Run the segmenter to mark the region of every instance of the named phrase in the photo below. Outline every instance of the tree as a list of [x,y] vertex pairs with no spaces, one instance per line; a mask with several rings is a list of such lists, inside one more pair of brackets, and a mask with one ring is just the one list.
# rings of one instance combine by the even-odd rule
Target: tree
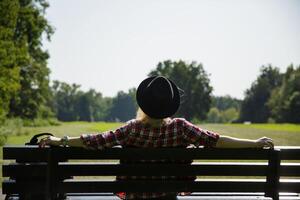
[[90,89],[88,92],[84,92],[80,91],[78,95],[78,98],[76,104],[76,111],[80,121],[102,121],[106,119],[108,114],[109,114],[109,110],[111,107],[111,98],[103,98],[101,93],[97,92],[93,89]]
[[128,93],[126,93],[122,91],[118,92],[117,96],[113,98],[112,102],[112,106],[110,110],[110,115],[109,113],[108,119],[111,121],[127,121],[135,117],[136,112],[137,108],[135,98],[135,89],[131,89]]
[[239,113],[237,109],[233,107],[229,108],[221,112],[222,122],[226,123],[230,123],[234,122],[238,119],[239,115]]
[[68,84],[64,82],[55,81],[53,82],[52,91],[53,96],[52,107],[53,111],[58,119],[62,121],[102,121],[106,120],[110,111],[112,105],[112,99],[108,97],[102,97],[102,94],[92,89],[86,92],[80,90],[80,85],[74,84]]
[[221,116],[221,114],[218,108],[214,107],[212,107],[209,111],[207,115],[207,122],[212,123],[221,123],[223,122]]
[[70,85],[66,83],[57,81],[54,81],[53,84],[52,88],[53,98],[53,102],[52,106],[58,120],[65,121],[75,121],[79,120],[79,116],[78,116],[76,106],[78,101],[79,91],[80,85],[74,84]]
[[239,114],[238,110],[236,108],[232,107],[229,108],[225,110],[220,110],[216,107],[212,107],[209,111],[207,117],[207,122],[212,123],[231,123],[238,119]]
[[241,105],[241,100],[234,98],[228,95],[224,96],[213,96],[212,99],[212,107],[215,107],[222,111],[232,108],[236,108],[234,109],[239,110]]
[[20,79],[18,81],[20,85],[20,89],[16,95],[12,96],[10,103],[10,108],[9,115],[12,116],[33,119],[37,117],[47,117],[51,114],[46,101],[50,98],[49,75],[50,71],[47,66],[47,60],[49,56],[48,52],[42,49],[42,36],[45,34],[49,41],[54,29],[49,24],[45,17],[45,10],[50,5],[44,0],[20,0],[17,2],[18,6],[17,17],[13,34],[13,41],[20,54],[18,62],[14,63],[19,66],[19,75]]
[[268,66],[262,66],[261,71],[260,69],[260,74],[257,79],[252,85],[250,89],[246,90],[245,97],[241,105],[241,108],[239,121],[251,121],[257,123],[262,123],[267,122],[269,118],[271,113],[269,108],[267,104],[270,97],[273,89],[274,89],[280,85],[282,81],[282,75],[277,67],[274,67],[270,65]]
[[20,61],[21,53],[15,44],[14,39],[14,33],[17,22],[18,17],[19,5],[18,0],[1,0],[0,3],[0,121],[4,121],[3,120],[9,111],[9,103],[11,98],[16,95],[20,88],[19,80],[20,78],[19,74],[20,70]]
[[283,83],[273,91],[271,96],[268,101],[268,105],[271,110],[271,117],[277,122],[281,122],[300,123],[300,67],[299,65],[295,70],[293,65],[290,65],[287,70],[283,77]]
[[212,88],[210,84],[209,78],[202,65],[195,62],[187,63],[181,60],[177,62],[175,61],[168,60],[158,63],[157,68],[149,73],[149,76],[157,75],[161,75],[165,76],[169,78],[177,84],[180,88],[184,90],[184,97],[181,99],[182,103],[177,113],[177,116],[181,116],[186,118],[187,120],[198,119],[205,119],[211,103],[211,96]]

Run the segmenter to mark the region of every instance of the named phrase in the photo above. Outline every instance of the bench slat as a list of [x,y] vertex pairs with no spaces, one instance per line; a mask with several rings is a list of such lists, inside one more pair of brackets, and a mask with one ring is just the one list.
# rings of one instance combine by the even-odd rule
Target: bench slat
[[300,146],[279,146],[275,148],[279,148],[281,150],[280,155],[281,160],[300,160]]
[[280,176],[298,176],[299,178],[300,174],[300,163],[281,163],[280,172]]
[[239,153],[237,155],[235,149],[217,149],[195,148],[184,149],[184,148],[132,148],[113,148],[100,151],[95,151],[87,150],[80,148],[62,148],[58,147],[52,148],[48,148],[48,147],[41,149],[36,146],[5,146],[3,149],[3,159],[17,159],[23,160],[36,161],[44,160],[49,152],[50,151],[57,156],[54,157],[58,160],[71,159],[83,159],[87,160],[92,159],[123,159],[134,160],[132,159],[141,160],[156,160],[161,159],[190,160],[199,159],[214,160],[218,159],[243,160],[267,160],[271,151],[266,149],[239,149]]
[[[75,180],[70,180],[57,184],[57,191],[61,193],[67,192],[68,193],[79,193],[112,192],[124,191],[125,192],[154,192],[152,191],[161,192],[191,191],[204,192],[264,192],[265,187],[265,183],[263,180],[259,181],[258,180],[254,181],[243,180],[237,181],[197,181],[193,182],[181,181],[132,181],[121,182],[109,181],[99,181],[91,180],[87,181]],[[16,182],[7,180],[3,182],[3,189],[4,193],[19,193],[26,192],[39,193],[44,189],[43,185],[37,182],[16,183]]]
[[[112,187],[115,192],[122,191],[141,192],[145,191],[146,192],[156,191],[163,192],[189,191],[208,192],[217,192],[215,191],[224,192],[222,191],[233,192],[239,191],[248,192],[252,192],[257,191],[262,192],[264,191],[265,183],[256,181],[255,182],[243,181],[219,181],[197,181],[193,182],[179,181],[141,181],[111,182],[97,181],[93,182],[75,181],[66,181],[60,185],[61,190],[66,190],[72,192],[78,192],[78,190],[82,190],[82,192],[86,192],[85,189],[89,192],[94,189],[97,190],[100,186],[103,190],[104,193],[106,189],[111,191]],[[116,185],[110,185],[114,183]],[[147,191],[144,190],[147,189]]]
[[288,179],[286,180],[280,180],[279,187],[280,192],[299,192],[300,194],[300,179]]
[[[153,165],[154,171],[159,171],[156,173],[152,173],[147,170],[140,172],[135,169],[139,167],[143,168],[142,166],[131,166],[125,165],[121,167],[115,164],[97,163],[66,163],[60,164],[59,171],[60,174],[66,174],[66,176],[87,176],[92,175],[96,176],[105,175],[109,176],[116,175],[158,175],[163,174],[174,175],[183,175],[228,176],[262,176],[266,175],[266,163],[230,163],[196,163],[195,165],[187,166],[177,165],[173,166],[167,165],[163,166],[157,165]],[[30,176],[43,176],[46,172],[46,163],[40,163],[24,164],[12,163],[14,164],[3,165],[3,177]],[[300,163],[282,163],[280,169],[280,176],[300,176]],[[143,166],[148,169],[148,166]]]
[[[248,164],[249,165],[229,164],[223,165],[222,163],[208,164],[201,163],[200,165],[196,164],[191,165],[179,164],[124,164],[120,165],[116,164],[96,163],[98,164],[84,163],[61,163],[58,167],[56,176],[60,177],[63,176],[114,176],[118,175],[153,176],[217,176],[267,176],[267,164],[256,165]],[[3,177],[24,177],[28,176],[33,177],[45,176],[47,168],[46,163],[39,163],[35,164],[15,164],[3,165]]]
[[112,176],[113,175],[125,175],[148,176],[188,176],[240,176],[266,176],[267,172],[267,166],[265,165],[257,166],[253,167],[253,165],[241,165],[243,166],[235,165],[209,164],[196,165],[172,164],[149,164],[145,165],[141,164],[105,165],[101,165],[97,164],[93,165],[87,164],[80,164],[70,165],[66,164],[60,166],[60,173],[63,174],[78,176],[86,176],[95,174]]

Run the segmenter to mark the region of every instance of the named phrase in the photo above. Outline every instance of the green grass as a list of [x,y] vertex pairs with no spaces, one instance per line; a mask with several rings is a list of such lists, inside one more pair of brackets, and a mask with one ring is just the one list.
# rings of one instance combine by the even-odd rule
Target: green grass
[[[283,145],[300,146],[300,125],[290,124],[252,124],[248,125],[240,124],[200,124],[199,127],[213,131],[215,131],[221,134],[236,137],[254,139],[264,136],[270,137],[274,140],[276,145]],[[34,135],[38,133],[45,132],[49,132],[59,137],[66,135],[71,136],[78,136],[83,133],[90,133],[103,132],[109,130],[113,130],[121,126],[123,123],[117,123],[95,122],[91,123],[85,122],[65,122],[58,126],[32,127],[23,127],[23,132],[28,133],[27,135],[15,135],[9,136],[6,144],[14,145],[15,144],[23,144],[28,141]]]
[[240,127],[244,128],[248,126],[251,128],[256,129],[266,130],[277,131],[282,132],[280,131],[291,132],[300,132],[300,125],[292,124],[251,124],[247,125],[243,124],[230,124],[230,126]]
[[198,126],[199,127],[220,133],[221,134],[241,138],[256,139],[263,136],[269,137],[273,139],[276,146],[300,146],[300,125],[290,124],[252,124],[248,125],[240,124],[203,124]]
[[93,123],[90,129],[89,130],[89,131],[100,132],[106,131],[108,130],[112,130],[119,127],[123,125],[123,123],[113,123],[103,122],[99,122],[97,123]]
[[19,136],[15,135],[9,136],[6,144],[12,145],[17,144],[23,144],[28,141],[29,141],[32,136],[36,134],[44,132],[48,132],[53,134],[56,136],[61,137],[65,135],[72,136],[79,136],[80,134],[87,133],[92,133],[101,132],[119,127],[122,123],[117,123],[95,122],[91,123],[87,122],[65,122],[61,124],[63,125],[57,126],[35,127],[23,127],[24,131],[30,134],[26,135],[23,135]]

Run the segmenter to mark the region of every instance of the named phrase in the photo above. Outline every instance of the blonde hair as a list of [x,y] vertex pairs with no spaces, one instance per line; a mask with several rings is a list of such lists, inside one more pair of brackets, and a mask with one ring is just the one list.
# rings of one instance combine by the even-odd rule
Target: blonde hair
[[143,124],[148,125],[152,127],[159,127],[165,124],[166,124],[169,119],[170,118],[159,119],[155,119],[150,117],[146,114],[143,112],[141,108],[138,108],[137,112],[136,119],[142,123]]

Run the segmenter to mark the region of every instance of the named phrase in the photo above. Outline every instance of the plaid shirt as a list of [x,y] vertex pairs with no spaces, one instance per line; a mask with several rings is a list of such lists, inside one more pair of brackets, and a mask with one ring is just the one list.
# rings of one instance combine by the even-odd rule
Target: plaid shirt
[[[84,134],[80,136],[86,146],[96,149],[100,149],[109,148],[118,145],[125,147],[153,148],[160,147],[186,147],[193,143],[196,146],[214,147],[219,137],[217,133],[201,129],[193,124],[182,118],[169,119],[167,123],[159,127],[150,127],[137,120],[131,120],[125,125],[113,131],[108,131],[101,134]],[[147,199],[156,198],[168,195],[171,193],[127,193],[121,192],[116,194],[122,199]],[[193,180],[197,177],[154,177],[118,176],[116,180],[143,179],[160,179],[162,180],[179,179]],[[142,162],[171,162],[169,161],[139,161]],[[174,161],[177,162],[191,163],[191,161]]]

